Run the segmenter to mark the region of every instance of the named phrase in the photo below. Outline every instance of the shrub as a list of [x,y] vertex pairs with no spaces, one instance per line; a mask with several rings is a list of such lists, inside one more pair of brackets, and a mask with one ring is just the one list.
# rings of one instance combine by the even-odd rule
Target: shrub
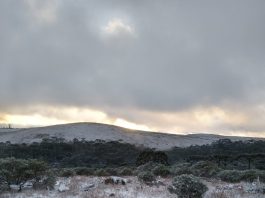
[[1,159],[0,162],[0,185],[1,191],[3,191],[7,189],[10,189],[10,185],[14,184],[19,186],[19,191],[21,191],[23,186],[28,180],[32,180],[36,182],[33,183],[43,183],[43,181],[47,176],[48,178],[48,166],[45,162],[36,160],[26,160],[11,158],[7,158],[5,159]]
[[245,181],[252,182],[257,179],[258,179],[258,177],[261,182],[265,182],[265,171],[261,170],[244,170],[246,171],[242,171],[242,176],[241,180]]
[[0,181],[0,193],[2,193],[6,191],[10,190],[10,189],[9,185],[5,182],[4,181]]
[[159,165],[155,167],[152,171],[154,175],[159,176],[166,177],[170,175],[170,171],[168,167],[164,165]]
[[159,151],[147,150],[142,152],[141,152],[137,158],[136,160],[136,164],[139,166],[140,165],[147,164],[145,163],[151,162],[163,164],[168,165],[168,157],[165,152]]
[[36,189],[47,189],[51,190],[54,189],[54,186],[56,182],[56,178],[53,172],[49,172],[42,180],[43,181],[37,181],[33,184],[33,188]]
[[244,170],[246,171],[241,171],[241,176],[240,180],[243,181],[245,181],[252,182],[258,178],[259,172],[260,171],[254,170]]
[[241,175],[242,177],[241,171],[235,170],[224,170],[220,172],[217,175],[217,177],[221,179],[223,181],[235,183],[235,182],[239,182],[241,179]]
[[264,182],[265,180],[265,171],[257,170],[246,170],[242,171],[236,170],[223,170],[225,171],[221,171],[217,176],[222,180],[227,182],[231,182],[233,183],[243,181],[252,182],[257,179],[259,178],[261,182]]
[[153,170],[155,167],[159,165],[159,164],[152,162],[148,162],[148,163],[138,166],[136,172],[137,174],[141,172]]
[[74,170],[77,176],[78,175],[89,176],[94,175],[94,169],[85,167],[77,167],[79,168],[75,168]]
[[56,182],[56,178],[53,174],[49,174],[43,181],[43,186],[47,189],[51,190],[54,189],[54,186]]
[[109,175],[113,176],[117,176],[118,175],[118,171],[114,168],[106,168],[105,170]]
[[95,171],[95,175],[98,176],[110,176],[110,174],[104,169],[98,169]]
[[144,171],[146,172],[140,172],[138,175],[138,179],[143,182],[146,183],[150,184],[151,183],[154,181],[155,181],[155,177],[153,173],[149,171]]
[[190,170],[193,175],[201,177],[212,177],[216,175],[220,170],[217,165],[218,164],[212,163],[214,162],[205,161],[202,161],[198,162],[190,167]]
[[173,179],[172,186],[169,187],[169,191],[178,195],[179,198],[201,198],[204,193],[208,190],[207,186],[202,183],[198,178],[192,175],[188,175],[185,174],[178,176]]
[[182,163],[180,164],[175,164],[175,165],[171,167],[171,173],[176,176],[184,174],[192,174],[191,170],[190,169],[190,163]]
[[75,171],[73,169],[67,168],[65,168],[61,170],[59,175],[62,177],[71,177],[75,175]]
[[120,169],[118,173],[119,175],[124,176],[129,176],[133,175],[133,170],[132,169],[128,167],[123,167],[125,168]]

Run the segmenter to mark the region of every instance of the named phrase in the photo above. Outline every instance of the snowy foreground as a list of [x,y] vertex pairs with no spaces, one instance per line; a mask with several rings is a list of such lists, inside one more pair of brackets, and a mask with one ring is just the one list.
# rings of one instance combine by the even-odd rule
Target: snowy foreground
[[[107,197],[124,198],[172,198],[177,196],[169,193],[167,188],[171,183],[172,179],[168,179],[158,178],[157,185],[150,186],[140,183],[136,177],[125,177],[121,178],[117,177],[112,177],[115,179],[125,181],[125,184],[120,182],[117,184],[105,184],[106,177],[92,177],[77,176],[70,178],[59,178],[56,184],[55,189],[51,191],[45,190],[40,190],[38,191],[29,189],[27,190],[23,190],[21,193],[13,192],[0,195],[1,198],[103,198]],[[250,183],[243,183],[231,184],[215,180],[202,180],[207,185],[209,189],[204,197],[207,198],[254,198],[264,198],[265,195],[258,191],[262,188],[264,188],[264,184],[258,182]]]

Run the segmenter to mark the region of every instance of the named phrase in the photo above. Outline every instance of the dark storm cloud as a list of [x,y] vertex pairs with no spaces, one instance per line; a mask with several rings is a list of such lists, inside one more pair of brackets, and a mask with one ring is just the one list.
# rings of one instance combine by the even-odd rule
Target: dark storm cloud
[[[251,104],[264,101],[265,75],[265,27],[264,23],[265,15],[265,1],[261,0],[248,1],[244,0],[232,1],[141,1],[73,1],[69,0],[61,1],[29,1],[2,0],[0,6],[0,108],[30,104],[57,104],[98,107],[102,108],[123,107],[139,108],[157,111],[170,111],[202,105],[219,105],[225,103],[234,103]],[[124,24],[132,28],[133,32],[126,32],[126,28],[121,27],[115,36],[104,33],[103,29],[111,20],[116,18],[121,19]]]

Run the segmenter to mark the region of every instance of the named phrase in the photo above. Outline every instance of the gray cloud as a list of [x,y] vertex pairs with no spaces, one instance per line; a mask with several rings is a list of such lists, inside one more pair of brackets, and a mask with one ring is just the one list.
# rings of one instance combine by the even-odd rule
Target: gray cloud
[[[251,105],[264,102],[265,74],[265,27],[264,23],[265,15],[265,0],[215,1],[128,1],[73,1],[69,0],[61,1],[38,1],[34,5],[29,1],[2,0],[0,6],[0,108],[4,109],[16,105],[37,104],[41,103],[54,105],[58,104],[96,107],[113,112],[113,108],[122,107],[138,108],[153,111],[176,111],[197,106],[218,105],[238,103]],[[132,34],[121,31],[121,35],[104,37],[102,29],[113,18],[118,18],[135,30]]]

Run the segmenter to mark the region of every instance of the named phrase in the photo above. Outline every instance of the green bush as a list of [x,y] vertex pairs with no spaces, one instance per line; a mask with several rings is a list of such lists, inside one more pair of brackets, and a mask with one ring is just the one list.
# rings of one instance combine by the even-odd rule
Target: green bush
[[190,169],[191,164],[189,163],[182,163],[180,164],[176,164],[171,167],[171,173],[176,176],[184,174],[192,174],[191,170]]
[[49,176],[48,172],[49,172],[48,166],[45,162],[36,160],[35,159],[31,160],[26,160],[11,158],[6,158],[4,159],[0,159],[0,191],[3,191],[9,189],[11,184],[19,185],[19,191],[21,191],[23,186],[28,180],[32,180],[36,182],[33,183],[38,183],[43,184],[43,181]]
[[75,175],[75,171],[73,169],[69,168],[65,168],[61,170],[59,175],[62,177],[71,177]]
[[6,191],[10,190],[10,189],[9,185],[5,182],[4,181],[0,181],[0,193],[6,192]]
[[150,162],[158,163],[168,165],[168,157],[166,153],[161,151],[146,150],[146,151],[141,152],[137,158],[136,161],[136,165],[142,165],[147,163]]
[[223,181],[230,182],[234,183],[237,182],[243,181],[252,182],[257,179],[259,178],[261,182],[265,182],[265,171],[257,170],[246,170],[242,171],[236,170],[223,170],[225,171],[221,171],[217,176],[219,178]]
[[54,186],[56,182],[56,177],[54,175],[50,174],[43,180],[43,186],[47,189],[48,188],[50,190],[54,189]]
[[202,195],[208,190],[207,186],[202,183],[198,178],[192,175],[188,175],[184,174],[174,178],[172,184],[168,189],[171,193],[174,193],[178,195],[178,198],[202,198]]
[[80,175],[85,176],[90,176],[94,175],[94,169],[93,168],[81,167],[77,167],[79,168],[75,168],[74,170],[76,174],[77,175],[79,175],[82,176]]
[[241,180],[242,175],[241,171],[235,170],[224,170],[220,172],[217,175],[217,177],[221,179],[223,181],[235,183],[236,182],[240,182]]
[[98,176],[111,176],[109,172],[108,172],[104,169],[98,169],[95,171],[95,175]]
[[124,176],[132,176],[133,174],[133,169],[132,169],[128,167],[123,167],[125,168],[121,168],[118,172],[119,175]]
[[206,161],[202,161],[198,162],[190,167],[190,171],[192,174],[193,175],[201,177],[212,177],[216,175],[220,170],[218,167],[218,165],[212,162]]
[[244,170],[246,171],[241,171],[241,176],[240,180],[243,181],[252,182],[258,178],[259,172],[260,171],[254,170]]
[[145,183],[153,183],[151,182],[155,181],[155,177],[153,173],[149,171],[144,171],[146,172],[141,172],[138,174],[138,178],[140,182],[141,181]]
[[43,181],[37,181],[33,184],[33,188],[36,189],[47,189],[51,190],[54,189],[54,186],[56,182],[56,177],[53,172],[49,172],[42,180]]
[[105,170],[109,175],[113,176],[117,176],[118,174],[118,173],[117,169],[113,168],[106,168]]
[[150,162],[147,163],[139,166],[138,166],[136,171],[137,175],[138,173],[152,170],[157,166],[160,165],[158,163]]
[[166,177],[170,175],[170,171],[168,167],[164,165],[159,165],[155,167],[152,171],[154,175],[159,176]]

